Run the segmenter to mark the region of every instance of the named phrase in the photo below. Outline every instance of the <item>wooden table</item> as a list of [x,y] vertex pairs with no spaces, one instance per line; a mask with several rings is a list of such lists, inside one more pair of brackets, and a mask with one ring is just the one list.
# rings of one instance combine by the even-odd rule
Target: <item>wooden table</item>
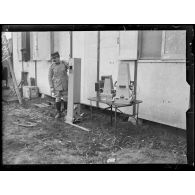
[[123,112],[118,109],[122,107],[135,106],[136,106],[136,113],[132,114],[133,115],[128,114],[129,116],[134,118],[136,121],[136,125],[138,121],[139,105],[139,104],[143,102],[140,100],[135,100],[130,103],[126,104],[115,103],[114,101],[110,100],[106,100],[95,97],[91,97],[87,99],[90,100],[90,103],[91,117],[92,120],[92,113],[93,115],[92,108],[92,103],[93,101],[106,104],[110,107],[105,108],[111,110],[111,126],[112,124],[112,110],[114,107],[115,117],[115,130],[117,127],[117,110],[119,110],[122,114]]

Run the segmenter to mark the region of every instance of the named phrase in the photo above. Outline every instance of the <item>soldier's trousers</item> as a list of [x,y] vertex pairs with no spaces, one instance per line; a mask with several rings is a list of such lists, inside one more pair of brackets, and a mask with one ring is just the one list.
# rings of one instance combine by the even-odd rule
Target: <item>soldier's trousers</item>
[[67,102],[68,98],[68,91],[55,91],[55,93],[54,94],[56,99],[55,100],[56,102],[60,102],[62,97],[64,101]]

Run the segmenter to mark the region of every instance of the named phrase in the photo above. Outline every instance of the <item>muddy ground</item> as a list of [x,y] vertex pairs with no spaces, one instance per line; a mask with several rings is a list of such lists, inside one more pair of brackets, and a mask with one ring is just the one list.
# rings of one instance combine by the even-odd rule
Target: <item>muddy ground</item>
[[[96,109],[93,111],[93,120],[90,119],[90,111],[88,107],[82,105],[81,113],[85,113],[83,119],[78,125],[86,127],[92,131],[88,132],[68,124],[64,123],[63,118],[59,119],[54,119],[55,111],[54,104],[44,108],[39,108],[34,105],[42,102],[47,103],[48,98],[37,98],[32,100],[26,100],[22,106],[16,102],[2,102],[3,114],[3,164],[102,164],[111,163],[120,164],[164,163],[176,163],[183,164],[187,163],[186,154],[186,139],[185,131],[146,121],[136,126],[131,123],[126,121],[126,117],[122,115],[118,116],[118,124],[117,133],[110,123],[110,117],[109,113]],[[36,125],[31,127],[20,126],[20,124],[27,124],[26,122]]]

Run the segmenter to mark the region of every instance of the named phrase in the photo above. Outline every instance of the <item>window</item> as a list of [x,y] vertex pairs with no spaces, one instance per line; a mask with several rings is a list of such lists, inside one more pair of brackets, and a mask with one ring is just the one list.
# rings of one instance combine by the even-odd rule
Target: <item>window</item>
[[30,59],[30,32],[22,32],[22,38],[21,36],[22,40],[22,49],[25,49],[23,53],[23,60],[25,61],[29,61]]
[[156,31],[158,30],[152,31],[154,30],[149,30],[147,31],[140,31],[141,37],[140,42],[141,40],[140,51],[140,59],[161,59],[161,53],[162,35],[162,31]]
[[186,57],[186,31],[184,30],[171,30],[167,31],[163,31],[162,42],[162,59],[185,59]]
[[30,32],[17,32],[17,46],[18,58],[20,62],[22,59],[22,53],[21,49],[24,49],[23,56],[23,60],[25,61],[29,61],[30,59],[30,51],[31,53],[30,48]]

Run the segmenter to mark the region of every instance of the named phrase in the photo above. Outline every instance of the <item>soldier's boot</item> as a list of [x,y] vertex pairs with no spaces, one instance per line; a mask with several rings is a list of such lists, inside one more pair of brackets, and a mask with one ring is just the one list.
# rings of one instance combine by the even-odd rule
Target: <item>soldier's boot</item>
[[61,101],[61,111],[63,112],[67,110],[67,102],[63,101]]
[[67,102],[64,101],[64,109],[66,112],[67,108]]
[[60,118],[61,116],[61,102],[56,102],[56,107],[57,113],[55,117],[56,118]]
[[66,122],[67,110],[67,102],[64,101],[63,104],[64,102],[64,116],[65,114],[64,119]]

